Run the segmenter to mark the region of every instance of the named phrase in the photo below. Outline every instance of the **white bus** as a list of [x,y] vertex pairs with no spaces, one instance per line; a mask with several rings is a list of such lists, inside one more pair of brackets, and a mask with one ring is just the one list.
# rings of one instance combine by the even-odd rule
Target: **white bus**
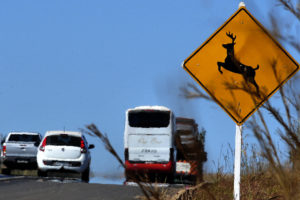
[[126,181],[135,178],[139,178],[142,176],[150,179],[157,178],[163,178],[168,181],[173,181],[173,176],[175,171],[174,150],[175,124],[175,119],[171,110],[162,106],[140,106],[126,111],[125,129],[124,136],[125,158],[125,171]]

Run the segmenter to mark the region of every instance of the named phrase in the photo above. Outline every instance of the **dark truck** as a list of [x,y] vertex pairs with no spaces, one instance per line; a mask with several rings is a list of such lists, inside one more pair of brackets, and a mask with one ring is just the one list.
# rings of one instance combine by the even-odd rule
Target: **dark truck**
[[25,132],[12,132],[7,135],[7,137],[1,142],[2,144],[1,158],[2,164],[6,167],[5,169],[6,173],[10,173],[10,169],[17,168],[36,168],[37,164],[36,161],[37,149],[39,145],[41,140],[41,136],[39,133]]
[[176,163],[175,182],[192,184],[196,184],[197,182],[201,182],[203,178],[203,164],[207,159],[207,154],[204,149],[205,133],[203,129],[200,133],[198,130],[198,125],[194,119],[180,117],[176,117],[176,123],[175,144],[177,151],[176,159]]

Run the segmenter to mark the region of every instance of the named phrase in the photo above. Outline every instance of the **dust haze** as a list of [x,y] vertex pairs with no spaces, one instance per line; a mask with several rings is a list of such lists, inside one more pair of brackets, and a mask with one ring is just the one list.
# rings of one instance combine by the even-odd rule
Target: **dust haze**
[[188,83],[190,83],[193,81],[186,73],[183,69],[179,69],[181,70],[176,74],[175,73],[163,78],[157,79],[154,84],[155,93],[156,93],[157,102],[161,102],[161,105],[169,107],[170,109],[174,111],[175,116],[185,117],[190,118],[194,118],[199,125],[201,125],[201,119],[199,119],[200,106],[199,102],[201,102],[200,99],[187,99],[183,96],[183,92],[181,90],[182,87],[186,87]]

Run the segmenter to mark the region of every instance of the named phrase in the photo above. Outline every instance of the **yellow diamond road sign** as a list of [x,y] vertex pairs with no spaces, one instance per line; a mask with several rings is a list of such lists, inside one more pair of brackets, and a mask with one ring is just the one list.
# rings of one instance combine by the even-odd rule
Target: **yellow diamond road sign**
[[273,94],[290,78],[298,71],[299,65],[250,13],[245,7],[241,7],[211,36],[195,51],[184,61],[183,67],[230,116],[238,125],[243,124],[247,118]]

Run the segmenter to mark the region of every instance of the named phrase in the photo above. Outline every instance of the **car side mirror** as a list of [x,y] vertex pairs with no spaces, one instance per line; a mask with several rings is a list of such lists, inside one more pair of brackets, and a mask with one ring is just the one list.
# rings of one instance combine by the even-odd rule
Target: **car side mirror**
[[88,147],[88,149],[92,149],[96,146],[94,144],[90,144]]

